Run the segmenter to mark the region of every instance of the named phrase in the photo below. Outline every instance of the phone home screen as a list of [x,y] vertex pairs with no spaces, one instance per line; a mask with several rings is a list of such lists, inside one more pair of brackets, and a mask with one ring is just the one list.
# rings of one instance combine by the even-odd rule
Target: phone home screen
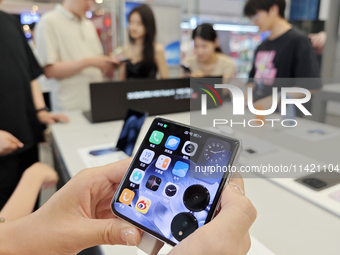
[[153,122],[136,155],[127,173],[115,195],[112,202],[112,209],[115,214],[132,223],[143,230],[170,244],[175,245],[211,219],[228,175],[227,167],[235,158],[240,145],[238,140],[220,136],[157,117]]

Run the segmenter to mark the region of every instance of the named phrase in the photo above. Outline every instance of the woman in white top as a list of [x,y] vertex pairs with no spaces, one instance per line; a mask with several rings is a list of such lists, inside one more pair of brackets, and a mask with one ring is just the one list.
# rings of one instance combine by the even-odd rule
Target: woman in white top
[[186,66],[190,68],[190,77],[211,77],[216,76],[225,78],[229,79],[233,77],[235,73],[235,64],[231,58],[221,53],[221,50],[218,44],[218,40],[216,32],[210,24],[200,24],[193,32],[192,37],[194,41],[194,49],[195,55],[187,57],[182,63]]

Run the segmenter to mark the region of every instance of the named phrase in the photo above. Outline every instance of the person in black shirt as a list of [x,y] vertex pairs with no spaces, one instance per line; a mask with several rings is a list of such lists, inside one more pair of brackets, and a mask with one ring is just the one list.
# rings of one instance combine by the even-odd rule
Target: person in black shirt
[[57,121],[68,121],[64,115],[52,114],[47,111],[43,97],[39,85],[34,79],[41,75],[42,71],[31,50],[27,42],[20,25],[13,16],[0,11],[0,210],[11,195],[19,181],[23,172],[34,163],[38,161],[38,153],[37,144],[43,139],[42,134],[42,124],[51,124]]
[[[249,76],[250,80],[248,86],[253,86],[253,99],[255,108],[269,109],[272,105],[272,87],[277,87],[279,92],[282,87],[300,87],[308,89],[312,94],[322,87],[320,76],[320,69],[310,40],[307,35],[292,26],[285,18],[284,13],[286,5],[285,0],[249,0],[246,4],[244,10],[244,14],[252,19],[255,25],[259,27],[260,32],[270,31],[271,35],[257,48],[252,69]],[[306,96],[300,93],[292,93],[288,95],[292,98],[298,98]],[[284,79],[286,78],[295,78],[293,79]]]

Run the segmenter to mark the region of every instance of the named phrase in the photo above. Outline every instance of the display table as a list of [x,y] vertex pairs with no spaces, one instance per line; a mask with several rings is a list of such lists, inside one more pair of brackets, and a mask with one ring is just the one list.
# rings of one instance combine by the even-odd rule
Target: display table
[[325,123],[325,119],[327,114],[327,105],[329,101],[336,101],[340,102],[340,84],[334,84],[330,85],[325,85],[322,90],[321,90],[314,95],[313,99],[312,110],[313,120],[316,121],[320,122]]
[[[271,180],[260,178],[245,178],[246,194],[258,210],[258,217],[251,229],[252,235],[277,255],[299,255],[303,254],[316,255],[322,254],[333,255],[340,255],[340,218],[305,200],[281,187]],[[64,182],[75,175],[85,167],[77,151],[80,148],[116,142],[124,121],[116,121],[94,124],[89,123],[80,112],[70,112],[65,114],[70,118],[70,123],[64,124],[56,124],[51,126],[56,167]],[[311,158],[328,163],[338,163],[340,136],[335,135],[330,139],[321,140],[316,143],[283,131],[279,129],[270,129],[266,128],[258,130],[258,137],[265,139],[292,153],[299,153]],[[133,255],[137,254],[138,249],[134,247],[110,246],[103,246],[102,251],[106,254],[120,254]],[[163,116],[180,122],[189,124],[191,115],[189,112],[165,115]],[[137,141],[136,150],[141,142],[154,117],[148,117]],[[314,124],[313,122],[299,119],[299,126],[303,128]],[[334,152],[322,150],[322,146],[334,146]],[[230,106],[226,105],[224,110],[230,112]],[[170,247],[165,247],[164,252],[168,251]],[[213,109],[208,111],[213,115]],[[317,143],[318,149],[314,149]],[[276,132],[280,132],[279,137]]]

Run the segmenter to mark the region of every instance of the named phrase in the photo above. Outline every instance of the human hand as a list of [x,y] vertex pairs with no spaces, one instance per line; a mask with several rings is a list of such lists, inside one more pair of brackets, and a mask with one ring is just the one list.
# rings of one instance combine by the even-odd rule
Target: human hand
[[101,71],[105,73],[116,68],[120,64],[119,59],[106,56],[97,56],[99,57],[94,57],[90,59],[91,66],[101,69]]
[[250,248],[251,241],[250,240],[249,229],[255,220],[257,214],[256,210],[250,201],[244,195],[244,185],[241,177],[233,178],[223,192],[221,200],[221,207],[219,213],[212,221],[201,227],[173,248],[169,254],[170,255],[178,255],[182,254],[189,255],[204,255],[208,254],[217,255],[243,255],[247,254]]
[[128,159],[105,166],[91,169],[86,169],[80,172],[73,178],[36,212],[22,219],[8,223],[8,225],[17,228],[15,240],[23,240],[28,245],[15,245],[17,242],[12,241],[17,249],[15,254],[51,254],[52,250],[54,254],[73,255],[88,247],[105,244],[111,244],[136,245],[140,242],[141,232],[136,228],[122,220],[117,218],[112,214],[110,204],[111,200],[121,181],[129,165],[131,160]]
[[197,71],[191,73],[190,76],[190,77],[195,78],[199,78],[204,77],[204,75],[201,71],[197,70]]
[[42,184],[42,188],[43,190],[49,188],[55,187],[59,179],[57,172],[52,168],[48,165],[38,162],[37,162],[27,169],[24,173],[26,175],[28,174],[35,177],[35,179],[40,179]]
[[23,147],[24,145],[23,143],[18,140],[18,139],[8,132],[1,130],[0,131],[0,156],[6,156],[12,153],[18,149]]
[[54,114],[44,110],[43,111],[39,111],[37,114],[38,119],[40,122],[41,123],[46,125],[53,124],[57,122],[65,123],[69,122],[69,121],[68,117],[62,114]]
[[309,37],[311,40],[313,46],[317,54],[322,54],[324,46],[326,42],[327,38],[327,34],[323,31],[320,32],[316,34],[310,34]]

